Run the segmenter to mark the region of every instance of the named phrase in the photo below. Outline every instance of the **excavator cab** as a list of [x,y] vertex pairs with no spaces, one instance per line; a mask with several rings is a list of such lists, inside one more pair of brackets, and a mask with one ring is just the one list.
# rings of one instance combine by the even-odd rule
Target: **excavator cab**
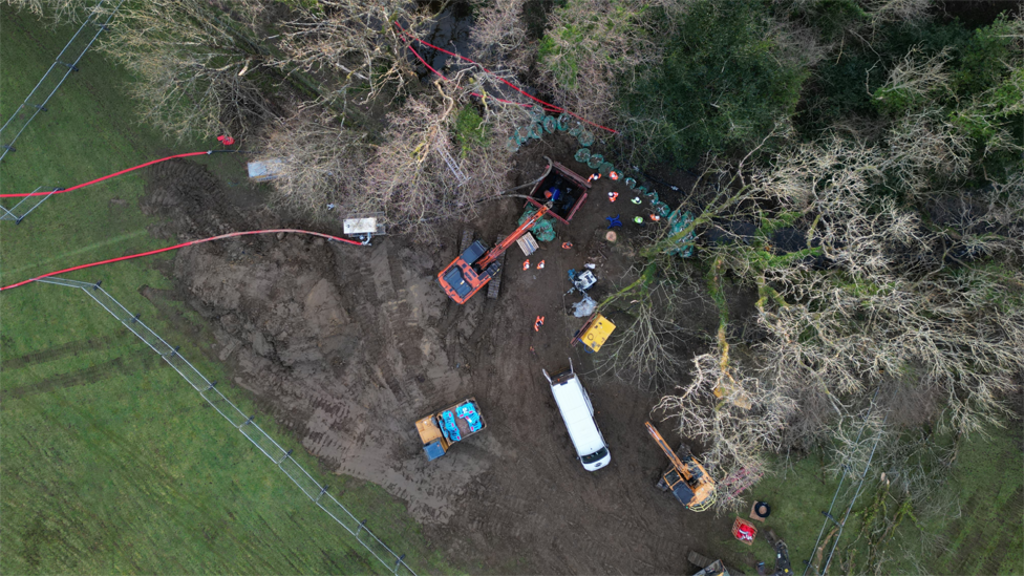
[[668,470],[659,481],[658,486],[661,490],[671,491],[673,495],[681,504],[694,511],[703,511],[710,507],[715,501],[715,495],[713,489],[713,484],[709,484],[702,467],[692,460],[692,455],[689,460],[685,457],[681,459],[689,474],[685,476],[673,467]]
[[481,281],[481,276],[473,266],[487,251],[487,247],[480,241],[474,241],[448,268],[441,273],[442,284],[451,297],[458,302],[461,298],[463,302],[471,296],[474,291],[483,285]]

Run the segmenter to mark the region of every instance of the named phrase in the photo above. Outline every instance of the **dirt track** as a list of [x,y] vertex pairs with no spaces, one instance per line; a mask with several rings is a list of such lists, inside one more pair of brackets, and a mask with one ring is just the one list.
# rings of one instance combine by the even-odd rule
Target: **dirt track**
[[[235,367],[235,382],[251,392],[330,469],[376,483],[406,502],[435,547],[445,552],[454,564],[487,573],[690,573],[685,557],[691,547],[711,556],[728,536],[729,519],[691,513],[652,485],[667,462],[645,433],[643,423],[656,399],[649,394],[586,374],[590,360],[567,343],[581,321],[565,314],[562,294],[569,288],[567,270],[593,260],[605,287],[625,273],[631,260],[627,241],[611,247],[601,240],[608,215],[619,214],[624,224],[639,210],[624,195],[612,206],[605,197],[611,183],[602,180],[569,228],[556,224],[559,237],[530,259],[546,259],[546,269],[522,272],[523,253],[510,249],[500,299],[488,301],[482,292],[463,307],[450,302],[437,284],[436,273],[455,256],[462,225],[453,225],[446,245],[427,250],[400,236],[377,239],[369,249],[290,236],[205,245],[182,251],[175,260],[175,274],[186,297],[214,326],[220,358]],[[147,207],[177,215],[175,227],[187,237],[221,232],[223,227],[252,227],[252,218],[231,201],[211,201],[217,183],[206,179],[201,168],[182,161],[153,176]],[[593,474],[578,464],[540,368],[554,372],[567,367],[570,354],[591,393],[598,421],[612,451],[612,465]],[[423,456],[413,422],[427,413],[470,395],[477,397],[489,427],[431,464]],[[514,227],[521,203],[510,201],[473,226],[486,242]],[[694,310],[695,322],[713,321],[714,310]],[[555,158],[581,170],[564,151],[547,149]],[[531,328],[536,315],[547,317],[540,333]],[[575,243],[572,251],[557,248],[564,239]],[[544,169],[533,157],[534,173]]]

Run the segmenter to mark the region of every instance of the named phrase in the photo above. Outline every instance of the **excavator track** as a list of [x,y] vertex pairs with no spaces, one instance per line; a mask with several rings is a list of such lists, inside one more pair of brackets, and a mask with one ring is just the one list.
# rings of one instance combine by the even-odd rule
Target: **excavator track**
[[[499,266],[497,274],[491,279],[488,285],[487,294],[487,299],[497,299],[499,295],[501,283],[507,251],[501,254],[497,261]],[[496,241],[496,245],[505,239],[506,235],[499,235]]]
[[462,234],[459,252],[461,255],[472,244],[474,237],[474,233],[472,229],[465,229]]

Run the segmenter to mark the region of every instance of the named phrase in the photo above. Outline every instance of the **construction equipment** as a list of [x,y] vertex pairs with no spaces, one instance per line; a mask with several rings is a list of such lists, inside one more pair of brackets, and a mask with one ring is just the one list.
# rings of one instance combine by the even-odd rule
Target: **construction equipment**
[[372,237],[386,235],[386,229],[384,223],[384,213],[380,212],[368,213],[349,214],[342,217],[343,231],[344,235],[351,237],[360,241],[365,245],[370,245]]
[[470,397],[452,406],[418,420],[416,424],[428,461],[432,461],[444,455],[453,444],[463,440],[487,427],[474,397]]
[[438,280],[448,296],[458,304],[463,304],[497,275],[501,268],[500,257],[541,218],[551,210],[550,202],[531,215],[511,233],[489,250],[481,241],[475,241],[438,274]]
[[743,576],[743,573],[732,568],[726,567],[721,559],[712,560],[694,551],[690,551],[686,559],[691,563],[701,569],[692,576]]
[[578,342],[583,342],[587,353],[595,353],[599,351],[616,327],[614,324],[602,315],[598,313],[593,315],[576,334],[569,345],[574,345]]
[[676,499],[688,509],[697,512],[707,511],[716,501],[716,486],[714,481],[699,462],[695,458],[685,444],[681,445],[678,453],[673,451],[652,424],[648,420],[645,424],[648,432],[669,459],[671,464],[670,468],[663,473],[657,485],[660,490],[672,492]]
[[766,538],[768,542],[776,552],[775,566],[771,576],[788,576],[793,573],[788,552],[788,547],[785,542],[778,538],[772,529],[767,531]]

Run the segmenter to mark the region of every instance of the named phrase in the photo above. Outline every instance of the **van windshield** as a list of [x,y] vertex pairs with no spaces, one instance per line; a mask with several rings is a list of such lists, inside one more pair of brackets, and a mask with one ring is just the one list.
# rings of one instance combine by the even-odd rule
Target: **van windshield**
[[589,464],[598,461],[605,457],[608,453],[607,447],[602,447],[601,449],[591,454],[582,457],[581,461],[585,464]]

